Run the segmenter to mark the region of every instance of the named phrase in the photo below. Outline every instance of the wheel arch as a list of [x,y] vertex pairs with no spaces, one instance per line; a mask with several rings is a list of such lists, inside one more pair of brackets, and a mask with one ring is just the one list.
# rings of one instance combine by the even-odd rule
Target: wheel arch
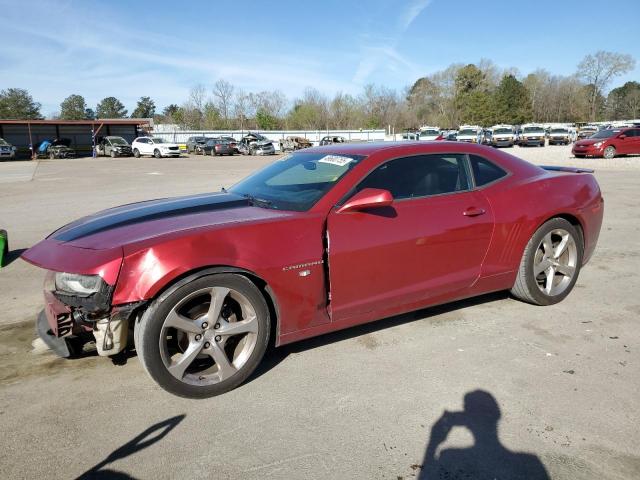
[[231,273],[243,276],[253,283],[261,293],[267,304],[270,316],[273,320],[271,323],[271,337],[277,347],[280,330],[280,314],[279,305],[276,294],[267,282],[261,277],[254,272],[246,269],[227,265],[215,265],[211,266],[202,266],[188,271],[170,280],[157,291],[153,297],[149,299],[147,305],[151,302],[158,301],[162,302],[168,295],[176,289],[200,277],[225,273]]
[[570,213],[559,213],[551,216],[545,219],[535,228],[534,232],[547,222],[555,218],[560,218],[568,221],[571,225],[575,227],[578,232],[580,236],[580,241],[582,242],[583,250],[585,247],[585,243],[584,226],[581,220],[577,216]]

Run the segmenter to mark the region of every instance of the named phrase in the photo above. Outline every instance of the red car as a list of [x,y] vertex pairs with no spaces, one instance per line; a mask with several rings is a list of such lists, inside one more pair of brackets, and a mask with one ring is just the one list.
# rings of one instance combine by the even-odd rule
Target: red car
[[297,151],[275,162],[221,193],[155,200],[113,208],[66,225],[24,253],[22,258],[48,271],[45,283],[45,308],[37,323],[45,341],[63,355],[71,355],[70,346],[84,337],[95,338],[99,355],[113,355],[124,349],[131,338],[147,372],[165,390],[186,397],[207,397],[228,391],[246,380],[261,360],[271,338],[276,346],[397,314],[489,292],[509,290],[518,298],[537,305],[550,305],[565,299],[595,249],[603,216],[603,198],[591,171],[558,167],[541,168],[490,147],[453,142],[336,144]]
[[633,154],[640,154],[640,128],[621,128],[600,130],[590,137],[586,139],[577,141],[572,148],[572,152],[575,157],[582,158],[586,156],[602,157],[610,159],[618,155]]

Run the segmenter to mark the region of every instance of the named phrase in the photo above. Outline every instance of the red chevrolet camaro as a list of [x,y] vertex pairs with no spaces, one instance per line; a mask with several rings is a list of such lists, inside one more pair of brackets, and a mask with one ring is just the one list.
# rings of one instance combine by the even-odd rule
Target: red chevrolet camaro
[[59,354],[70,357],[80,341],[94,340],[99,354],[111,357],[132,344],[149,375],[165,390],[185,397],[207,397],[228,391],[246,380],[262,359],[271,337],[276,346],[400,313],[495,291],[510,290],[514,296],[532,304],[551,305],[566,297],[595,249],[603,216],[603,199],[595,178],[587,170],[535,166],[502,151],[476,145],[453,142],[339,144],[297,151],[280,159],[223,192],[147,201],[109,209],[66,225],[24,253],[23,259],[47,270],[44,293],[45,307],[37,322],[40,335]]

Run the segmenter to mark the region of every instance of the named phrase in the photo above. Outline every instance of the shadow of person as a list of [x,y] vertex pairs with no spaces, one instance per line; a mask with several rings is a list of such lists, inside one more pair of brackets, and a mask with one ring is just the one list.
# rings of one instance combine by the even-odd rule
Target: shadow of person
[[[503,447],[498,437],[498,424],[501,414],[498,403],[490,393],[479,389],[466,394],[464,398],[464,410],[455,412],[445,411],[432,427],[419,478],[423,480],[445,479],[450,480],[466,479],[481,480],[549,480],[550,478],[541,460],[534,454],[513,452]],[[474,437],[474,445],[470,447],[446,449],[437,454],[438,447],[445,441],[449,433],[455,427],[466,427]]]
[[103,468],[113,462],[127,457],[136,453],[160,441],[184,419],[186,415],[182,414],[157,423],[148,428],[135,437],[131,440],[115,450],[103,460],[79,476],[76,480],[99,479],[126,480],[135,478],[125,473],[110,469]]

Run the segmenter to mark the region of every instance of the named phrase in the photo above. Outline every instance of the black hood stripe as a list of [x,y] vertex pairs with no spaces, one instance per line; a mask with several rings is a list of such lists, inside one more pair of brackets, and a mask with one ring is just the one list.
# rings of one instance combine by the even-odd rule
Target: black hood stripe
[[249,206],[249,202],[246,198],[230,193],[219,193],[159,200],[136,203],[114,208],[77,221],[69,224],[50,235],[52,239],[65,242],[72,241],[108,230],[149,221],[179,216]]

